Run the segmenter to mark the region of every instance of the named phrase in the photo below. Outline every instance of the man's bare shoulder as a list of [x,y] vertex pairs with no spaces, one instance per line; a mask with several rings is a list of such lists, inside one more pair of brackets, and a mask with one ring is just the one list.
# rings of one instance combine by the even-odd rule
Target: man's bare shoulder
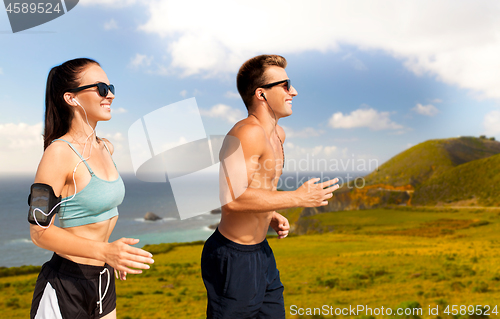
[[[261,155],[265,150],[267,141],[266,134],[262,126],[248,118],[235,124],[233,128],[228,133],[225,139],[224,147],[225,151],[237,149],[240,145],[243,149],[246,155]],[[230,137],[235,137],[235,139]]]
[[284,142],[286,137],[285,131],[284,130],[281,126],[277,125],[276,127],[278,135],[282,142]]
[[241,141],[248,140],[252,140],[256,141],[261,140],[266,140],[266,135],[263,127],[248,117],[247,119],[242,120],[235,124],[232,129],[228,132],[228,136],[229,135],[237,137]]

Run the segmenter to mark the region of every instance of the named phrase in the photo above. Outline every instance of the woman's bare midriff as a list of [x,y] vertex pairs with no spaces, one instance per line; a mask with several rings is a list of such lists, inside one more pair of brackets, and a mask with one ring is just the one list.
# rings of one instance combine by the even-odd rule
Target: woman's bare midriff
[[[102,242],[108,242],[110,236],[117,222],[118,216],[115,216],[107,220],[96,223],[85,225],[67,228],[65,230],[75,235],[95,241]],[[72,261],[76,263],[97,266],[103,266],[104,262],[95,259],[66,255],[58,253],[60,256]]]

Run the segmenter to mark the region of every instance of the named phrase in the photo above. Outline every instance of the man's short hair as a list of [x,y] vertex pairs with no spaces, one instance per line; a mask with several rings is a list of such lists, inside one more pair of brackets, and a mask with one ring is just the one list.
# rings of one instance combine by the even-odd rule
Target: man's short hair
[[284,57],[277,55],[259,55],[248,60],[241,66],[237,75],[237,88],[247,109],[251,106],[255,90],[265,84],[266,84],[266,79],[264,73],[267,68],[271,66],[277,66],[285,69],[288,63]]

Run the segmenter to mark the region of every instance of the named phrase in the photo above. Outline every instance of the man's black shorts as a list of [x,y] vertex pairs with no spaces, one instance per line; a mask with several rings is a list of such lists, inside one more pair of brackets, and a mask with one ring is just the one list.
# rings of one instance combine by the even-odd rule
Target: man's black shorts
[[[63,318],[78,319],[87,319],[100,318],[112,312],[116,307],[116,297],[114,275],[114,269],[106,263],[103,267],[89,265],[79,264],[64,258],[54,253],[52,259],[44,264],[37,280],[33,297],[30,317],[36,319],[59,319]],[[102,300],[102,305],[98,303]]]
[[268,244],[267,240],[255,245],[241,245],[226,238],[216,229],[206,242],[202,253],[201,264],[203,281],[207,290],[208,303],[207,308],[207,318],[229,318],[233,319],[258,318],[269,318],[276,319],[285,318],[283,292],[284,288],[281,282],[272,250]]

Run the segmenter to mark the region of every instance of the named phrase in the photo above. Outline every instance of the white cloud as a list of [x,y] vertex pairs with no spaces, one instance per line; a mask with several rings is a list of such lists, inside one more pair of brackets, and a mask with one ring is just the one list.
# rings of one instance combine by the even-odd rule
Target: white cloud
[[116,108],[112,108],[111,110],[113,113],[114,114],[121,114],[129,112],[125,109],[120,107],[121,108],[114,109]]
[[[203,95],[203,92],[197,89],[193,89],[195,90],[192,90],[191,96],[196,96]],[[179,94],[183,97],[185,97],[189,95],[190,94],[189,91],[184,89],[185,90],[180,91]]]
[[121,132],[109,133],[106,132],[101,136],[101,134],[98,134],[98,136],[102,137],[106,138],[111,142],[113,143],[118,142],[123,142],[125,139],[122,133]]
[[500,111],[496,110],[495,110],[486,114],[483,121],[483,125],[485,134],[490,135],[496,135],[500,134]]
[[413,111],[419,114],[431,117],[436,115],[439,111],[436,107],[431,104],[425,105],[418,103],[415,107],[411,109]]
[[364,63],[360,60],[355,57],[354,56],[352,53],[348,53],[348,54],[342,57],[342,60],[350,63],[354,69],[361,71],[368,70],[368,69]]
[[327,146],[326,148],[325,146],[323,150],[326,155],[330,155],[334,153],[337,149],[337,147],[335,146]]
[[233,99],[237,99],[241,98],[240,94],[238,92],[228,91],[224,94],[224,97]]
[[441,99],[437,98],[435,99],[434,99],[430,102],[435,103],[441,103],[444,101]]
[[43,125],[41,122],[34,125],[30,125],[23,123],[8,123],[0,124],[0,149],[3,149],[0,153],[0,171],[5,172],[35,172],[43,152],[43,140],[42,136],[43,130]]
[[107,6],[112,6],[113,8],[122,7],[128,6],[136,3],[139,2],[135,0],[84,0],[86,1],[81,1],[77,4],[84,6],[90,5]]
[[242,111],[238,109],[231,108],[231,107],[224,104],[216,104],[212,108],[208,110],[200,109],[201,115],[213,118],[219,118],[223,119],[228,122],[233,124],[245,117]]
[[43,130],[43,126],[41,122],[34,125],[30,125],[23,123],[16,124],[14,123],[10,123],[0,124],[0,144],[2,149],[16,150],[21,149],[27,149],[33,147],[40,146],[39,142],[40,143]]
[[314,137],[322,135],[324,132],[323,130],[319,130],[311,127],[307,127],[299,130],[295,130],[290,127],[286,126],[282,126],[286,134],[287,139],[288,138],[303,138]]
[[344,157],[344,158],[348,157],[348,150],[349,149],[346,148],[342,149],[341,154],[342,152],[342,157]]
[[153,59],[153,57],[152,56],[148,57],[149,56],[145,55],[137,53],[135,57],[132,58],[129,64],[129,66],[133,68],[137,68],[146,66],[150,66]]
[[392,131],[394,132],[389,133],[389,135],[401,135],[406,133],[410,130],[411,130],[410,128],[406,128],[406,130]]
[[390,112],[380,112],[372,108],[365,109],[359,109],[352,111],[349,115],[345,115],[341,112],[334,113],[329,121],[329,126],[333,128],[351,128],[366,127],[372,130],[386,130],[390,129],[394,130],[403,128],[404,127],[390,120],[389,115],[390,117]]
[[118,25],[116,21],[113,19],[112,19],[108,21],[104,24],[104,29],[107,30],[109,30],[118,29]]
[[[500,67],[500,38],[496,35],[500,27],[500,5],[495,1],[462,1],[459,6],[455,0],[434,1],[430,0],[401,1],[397,0],[375,1],[366,0],[352,1],[312,1],[290,0],[284,6],[282,1],[256,0],[250,3],[230,0],[208,1],[182,1],[167,0],[144,2],[151,18],[138,28],[146,32],[156,34],[163,39],[163,44],[170,57],[170,64],[165,68],[178,69],[184,75],[201,73],[208,76],[225,72],[234,72],[247,58],[262,52],[276,52],[284,55],[309,51],[325,52],[338,50],[340,44],[352,45],[361,50],[381,50],[403,61],[406,67],[417,74],[430,74],[447,83],[474,90],[487,97],[500,98],[500,78],[496,72]],[[273,30],[272,36],[256,36],[256,34],[268,34],[268,30]],[[102,1],[88,0],[86,2],[102,5]],[[104,3],[119,4],[118,0],[108,0]],[[266,22],[256,24],[255,17]],[[278,19],[274,12],[280,12]],[[358,62],[357,68],[364,68]]]
[[334,140],[335,142],[344,143],[350,143],[359,141],[359,139],[355,137],[351,138],[335,138]]

